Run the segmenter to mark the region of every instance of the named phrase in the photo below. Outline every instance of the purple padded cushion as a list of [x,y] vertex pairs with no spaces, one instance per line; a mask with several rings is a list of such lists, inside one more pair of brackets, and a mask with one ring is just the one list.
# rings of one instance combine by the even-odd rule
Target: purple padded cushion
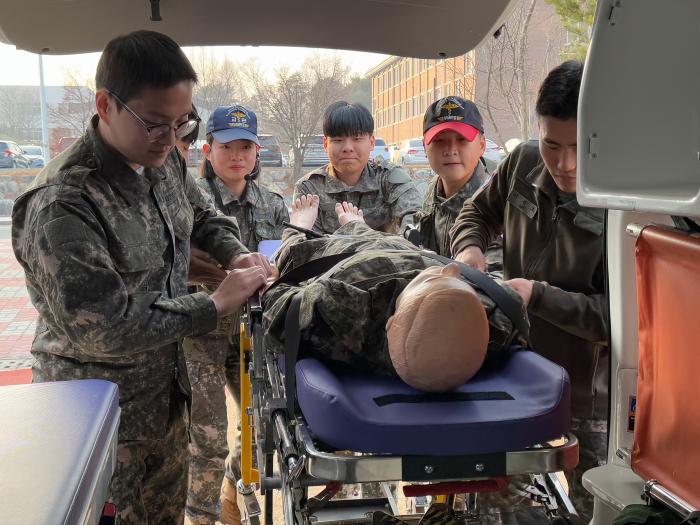
[[[568,431],[570,423],[570,385],[568,375],[563,368],[530,351],[515,351],[497,367],[485,367],[466,384],[455,391],[466,397],[465,393],[490,392],[500,398],[495,400],[471,400],[416,402],[416,395],[426,395],[404,384],[400,379],[363,375],[355,371],[331,369],[314,358],[303,359],[296,364],[298,402],[311,434],[333,450],[410,455],[470,455],[517,450],[560,437]],[[399,396],[399,401],[381,405],[376,399],[393,399],[384,396]]]

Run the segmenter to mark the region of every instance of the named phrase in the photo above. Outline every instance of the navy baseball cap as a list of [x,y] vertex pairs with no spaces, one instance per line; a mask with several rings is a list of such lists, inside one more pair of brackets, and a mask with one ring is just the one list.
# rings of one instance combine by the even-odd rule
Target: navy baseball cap
[[257,118],[254,112],[240,105],[236,105],[227,107],[222,106],[215,109],[211,114],[207,123],[206,134],[211,133],[216,141],[220,143],[227,143],[236,140],[249,140],[260,146],[259,140],[257,136]]

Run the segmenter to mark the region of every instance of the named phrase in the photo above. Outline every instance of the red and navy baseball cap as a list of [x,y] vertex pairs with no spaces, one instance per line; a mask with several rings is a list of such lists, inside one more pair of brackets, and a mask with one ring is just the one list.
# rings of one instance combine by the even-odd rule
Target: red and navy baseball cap
[[257,118],[254,112],[240,105],[222,106],[215,109],[211,114],[207,123],[206,133],[213,135],[214,139],[220,143],[226,143],[236,140],[249,140],[260,146],[260,144],[257,134]]
[[470,142],[474,140],[479,133],[484,133],[483,120],[477,107],[473,102],[456,96],[448,96],[433,103],[427,110],[424,116],[423,127],[424,141],[425,145],[430,144],[436,135],[445,130],[451,130],[457,132]]

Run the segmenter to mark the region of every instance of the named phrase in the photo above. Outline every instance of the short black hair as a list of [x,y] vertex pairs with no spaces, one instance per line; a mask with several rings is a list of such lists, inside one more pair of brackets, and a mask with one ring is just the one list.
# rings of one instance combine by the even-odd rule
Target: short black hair
[[583,63],[579,61],[569,60],[552,69],[542,83],[539,89],[536,105],[536,112],[539,117],[552,117],[562,120],[576,119],[577,115],[578,100],[583,69]]
[[107,44],[101,56],[97,66],[95,81],[97,90],[105,89],[117,95],[122,101],[127,102],[140,94],[144,88],[169,88],[182,81],[197,82],[197,75],[189,60],[176,42],[166,35],[152,31],[141,30],[116,37]]
[[323,134],[327,137],[344,137],[368,134],[371,135],[374,133],[374,120],[369,110],[361,104],[355,103],[349,103],[345,101],[338,101],[328,106],[324,112],[323,121]]
[[198,113],[195,106],[192,104],[192,108],[188,116],[188,120],[197,120],[197,123],[194,129],[187,135],[178,140],[190,145],[194,143],[197,139],[199,134],[200,126],[200,122]]

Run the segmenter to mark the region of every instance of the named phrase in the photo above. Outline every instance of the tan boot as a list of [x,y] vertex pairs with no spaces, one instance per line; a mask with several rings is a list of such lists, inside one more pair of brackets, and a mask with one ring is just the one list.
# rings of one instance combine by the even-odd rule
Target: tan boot
[[238,495],[235,483],[225,477],[222,485],[220,498],[221,500],[221,513],[220,518],[221,522],[227,525],[241,525],[241,516],[237,501],[237,495]]

